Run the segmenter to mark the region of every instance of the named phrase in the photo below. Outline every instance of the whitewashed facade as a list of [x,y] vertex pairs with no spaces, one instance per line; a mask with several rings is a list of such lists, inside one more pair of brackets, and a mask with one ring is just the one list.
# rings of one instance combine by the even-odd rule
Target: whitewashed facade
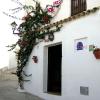
[[[100,10],[96,12],[87,16],[81,17],[77,19],[70,22],[64,24],[64,26],[61,30],[60,32],[56,32],[54,35],[55,37],[54,41],[48,42],[44,41],[35,46],[30,57],[29,61],[26,66],[24,71],[28,74],[32,74],[32,76],[25,79],[30,79],[30,81],[29,82],[25,82],[24,85],[26,91],[32,94],[34,94],[45,99],[46,100],[99,100],[100,98],[100,72],[100,59],[96,59],[94,56],[92,51],[89,51],[89,45],[94,45],[100,48]],[[60,45],[58,44],[62,44],[62,48],[61,69],[61,95],[58,95],[54,93],[49,93],[47,89],[48,81],[48,48],[51,46]],[[65,18],[69,17],[71,13],[71,9],[70,4],[71,6],[71,0],[63,0],[63,2],[60,10],[58,14],[54,19],[54,21],[58,21]],[[100,0],[87,0],[87,9],[93,9],[91,8],[96,7],[100,6]],[[82,50],[76,50],[76,44],[78,41],[82,41],[84,45],[84,49]],[[40,1],[42,5],[42,7],[53,2],[50,0],[42,0]],[[34,63],[32,59],[33,55],[38,57],[38,63]],[[30,2],[27,0],[27,4],[31,2],[30,0]],[[84,93],[82,95],[82,92],[86,92]],[[86,87],[85,89],[83,88]]]

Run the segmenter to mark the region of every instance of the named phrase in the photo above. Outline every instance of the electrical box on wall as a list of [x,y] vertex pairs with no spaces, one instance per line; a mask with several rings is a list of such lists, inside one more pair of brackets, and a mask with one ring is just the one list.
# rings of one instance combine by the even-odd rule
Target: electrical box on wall
[[89,95],[89,88],[88,87],[80,86],[80,94],[83,95]]

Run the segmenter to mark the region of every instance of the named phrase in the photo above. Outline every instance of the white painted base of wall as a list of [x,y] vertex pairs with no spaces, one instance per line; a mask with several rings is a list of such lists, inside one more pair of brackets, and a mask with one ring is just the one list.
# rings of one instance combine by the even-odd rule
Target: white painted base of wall
[[25,90],[20,88],[19,86],[17,89],[18,92],[22,92],[25,93],[26,91]]

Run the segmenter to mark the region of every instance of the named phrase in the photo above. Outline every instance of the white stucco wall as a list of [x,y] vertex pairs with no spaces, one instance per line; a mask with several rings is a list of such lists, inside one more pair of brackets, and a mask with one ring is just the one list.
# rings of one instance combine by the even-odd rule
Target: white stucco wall
[[[28,78],[32,81],[26,82],[25,81],[24,87],[25,85],[25,90],[31,93],[39,96],[45,99],[46,100],[99,100],[100,98],[100,94],[99,96],[100,90],[100,77],[99,79],[100,73],[100,60],[95,59],[95,58],[92,52],[89,52],[89,50],[88,46],[92,44],[93,44],[100,48],[100,28],[99,30],[100,22],[100,11],[85,17],[80,18],[71,22],[64,24],[64,26],[59,33],[55,33],[55,38],[53,42],[42,42],[35,47],[32,53],[25,69],[26,73],[28,74],[32,74],[32,76]],[[62,95],[60,96],[44,93],[45,88],[46,84],[45,82],[46,68],[46,61],[47,61],[45,57],[46,55],[45,48],[55,43],[59,43],[60,41],[62,44]],[[85,50],[81,51],[75,51],[74,43],[75,39],[83,38],[86,37],[87,37],[86,44],[87,44],[87,48]],[[61,10],[59,13],[57,18],[55,19],[62,19],[65,17],[69,16],[70,14],[69,6],[68,5],[68,10],[66,6],[69,0],[67,2],[67,0],[63,2]],[[82,95],[80,93],[80,86],[84,86],[89,87],[89,94],[88,96]],[[95,6],[93,5],[97,5],[97,7],[100,3],[100,0],[95,0],[90,2],[90,0],[87,0],[87,8],[91,8]],[[33,57],[35,54],[38,58],[38,63],[34,63],[32,59],[32,55]],[[62,16],[59,15],[63,14],[62,15]],[[66,11],[65,9],[66,7]]]

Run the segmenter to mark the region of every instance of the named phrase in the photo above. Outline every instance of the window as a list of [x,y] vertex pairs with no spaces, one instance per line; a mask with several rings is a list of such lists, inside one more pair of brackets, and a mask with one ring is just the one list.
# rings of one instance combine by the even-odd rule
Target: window
[[71,0],[71,15],[74,15],[86,10],[86,0]]

